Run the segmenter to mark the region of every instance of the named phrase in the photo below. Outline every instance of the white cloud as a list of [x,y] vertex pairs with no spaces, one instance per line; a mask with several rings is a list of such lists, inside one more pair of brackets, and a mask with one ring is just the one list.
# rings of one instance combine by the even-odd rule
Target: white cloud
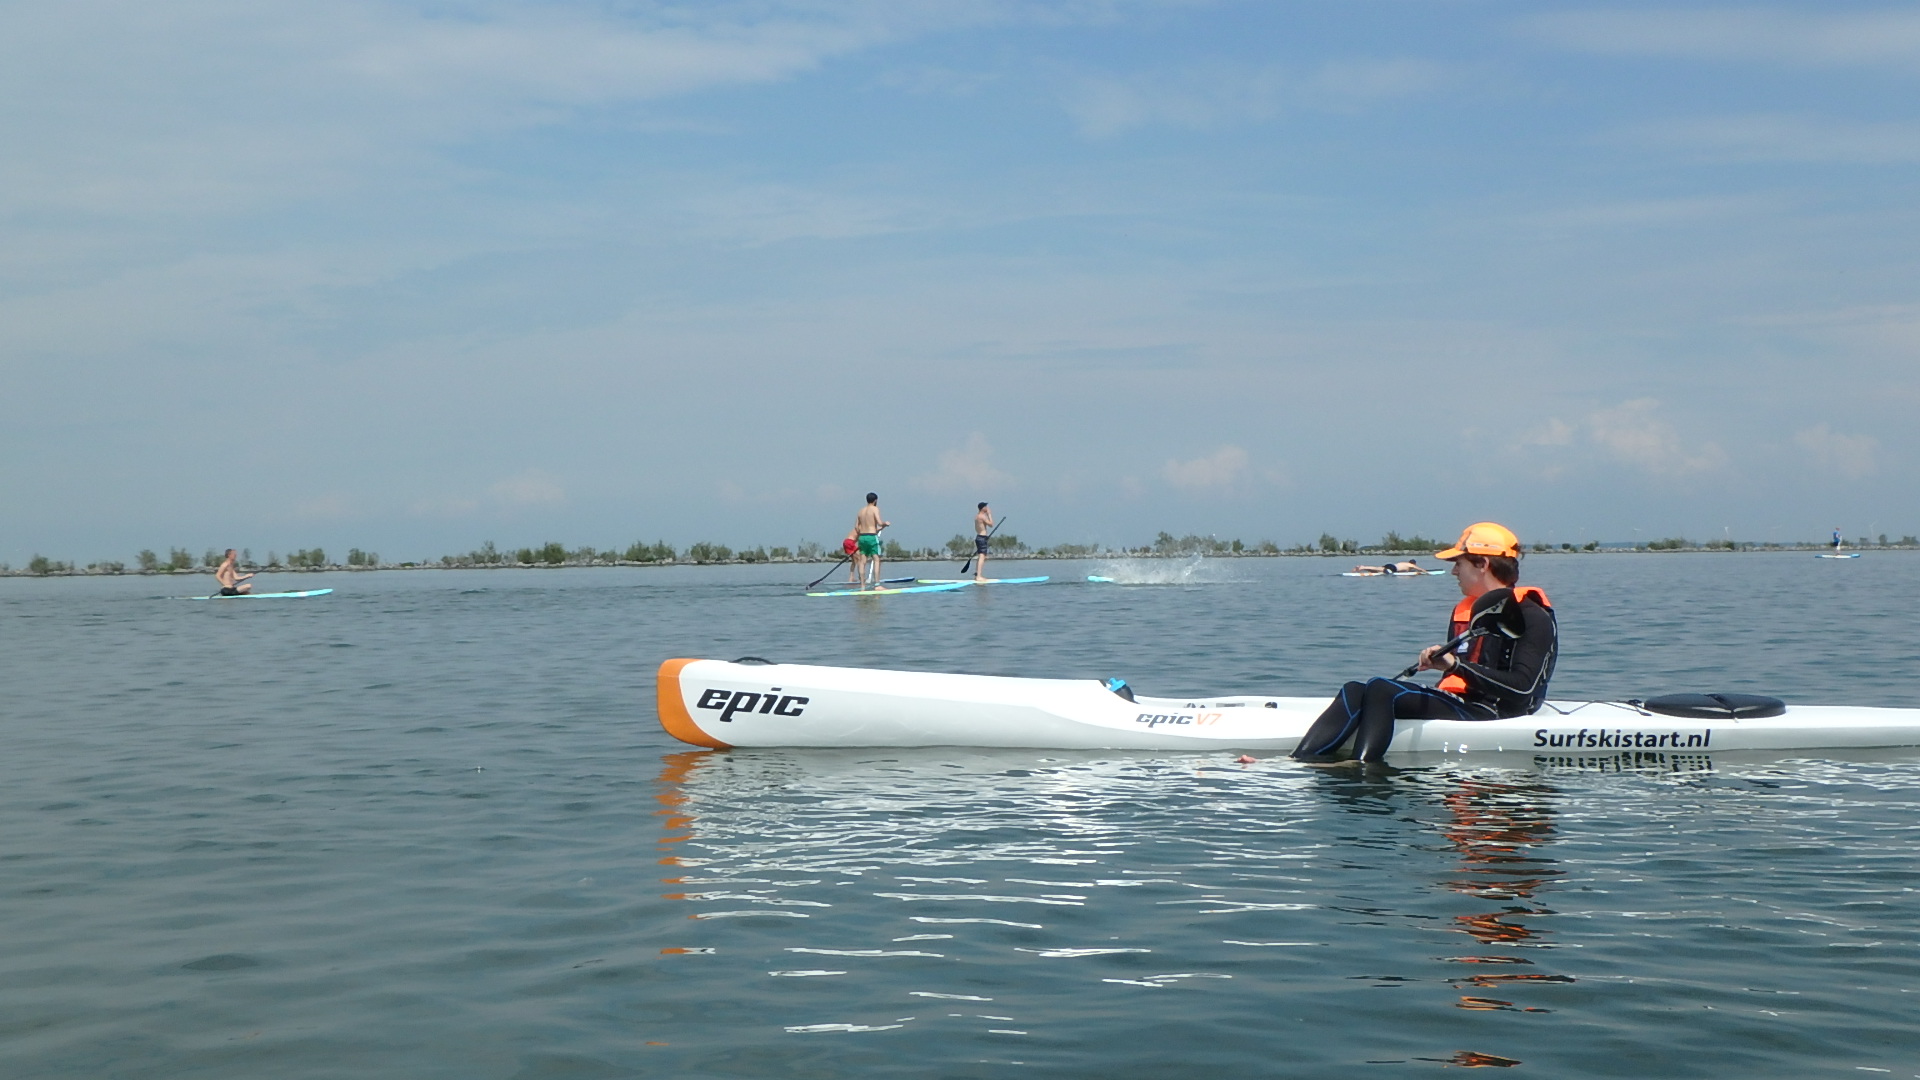
[[1713,471],[1724,467],[1727,459],[1725,452],[1713,442],[1688,443],[1673,424],[1655,415],[1659,407],[1658,400],[1647,398],[1628,401],[1614,407],[1596,411],[1587,418],[1585,429],[1590,441],[1608,452],[1617,460],[1658,476],[1677,477]]
[[1877,469],[1876,455],[1878,443],[1873,437],[1861,435],[1845,435],[1833,432],[1825,422],[1796,432],[1794,442],[1803,449],[1823,468],[1851,479],[1857,479],[1873,473]]
[[1630,466],[1654,477],[1677,478],[1713,472],[1727,465],[1727,453],[1715,442],[1688,439],[1673,423],[1659,416],[1660,402],[1644,397],[1593,411],[1574,423],[1553,416],[1519,433],[1512,441],[1513,458],[1543,479],[1557,479],[1583,460]]
[[1170,460],[1162,467],[1161,474],[1168,484],[1178,489],[1191,492],[1230,489],[1247,480],[1251,474],[1248,452],[1239,447],[1226,444],[1207,456],[1186,461]]
[[297,501],[293,509],[293,516],[298,519],[320,521],[341,520],[356,516],[356,508],[349,497],[340,493],[328,493]]
[[1557,418],[1551,418],[1542,425],[1523,435],[1520,441],[1522,446],[1570,446],[1574,441],[1576,430],[1573,426]]
[[1009,486],[1013,478],[991,465],[992,448],[983,433],[975,432],[970,435],[964,445],[941,453],[935,471],[914,479],[914,487],[927,491],[947,493],[955,492],[985,493],[993,489]]
[[528,469],[503,478],[489,487],[488,492],[495,501],[506,508],[515,508],[564,505],[566,501],[565,491],[551,474],[539,469]]
[[1670,228],[1770,214],[1777,215],[1787,209],[1786,201],[1776,196],[1748,196],[1616,200],[1570,206],[1522,215],[1516,219],[1519,224],[1535,228],[1587,230],[1612,230],[1643,228]]
[[[391,198],[396,189],[430,189],[471,174],[472,165],[441,158],[443,150],[482,135],[556,124],[584,110],[624,109],[711,90],[789,81],[851,55],[907,40],[974,26],[1037,21],[1018,4],[804,0],[793,2],[462,4],[458,10],[383,0],[348,0],[323,6],[247,4],[239,0],[181,0],[161,6],[122,0],[74,0],[56,5],[0,5],[0,98],[35,103],[31,109],[0,110],[0,214],[53,207],[107,215],[135,211],[238,215],[286,200],[333,196],[365,183]],[[1079,5],[1046,17],[1068,21],[1105,18],[1100,5]]]
[[1068,89],[1063,105],[1085,136],[1104,139],[1147,126],[1207,129],[1265,121],[1289,110],[1345,111],[1431,91],[1448,82],[1448,70],[1432,62],[1404,59],[1332,61],[1312,71],[1298,72],[1279,66],[1234,69],[1220,68],[1084,78]]
[[1756,7],[1707,10],[1597,10],[1548,13],[1528,20],[1522,26],[1533,36],[1572,50],[1619,55],[1759,61],[1809,67],[1876,66],[1911,74],[1920,69],[1920,14],[1909,6],[1875,11],[1788,10]]
[[416,517],[454,519],[470,517],[487,510],[512,511],[529,508],[551,508],[567,505],[566,493],[556,477],[535,467],[498,478],[479,495],[468,493],[443,493],[416,499],[407,508]]
[[463,518],[473,515],[482,507],[480,500],[468,497],[454,496],[448,496],[416,500],[409,509],[415,516],[431,518]]
[[1805,114],[1757,114],[1685,119],[1638,126],[1621,133],[1631,141],[1686,151],[1700,157],[1719,160],[1860,164],[1906,164],[1920,161],[1920,124],[1884,122],[1862,122]]

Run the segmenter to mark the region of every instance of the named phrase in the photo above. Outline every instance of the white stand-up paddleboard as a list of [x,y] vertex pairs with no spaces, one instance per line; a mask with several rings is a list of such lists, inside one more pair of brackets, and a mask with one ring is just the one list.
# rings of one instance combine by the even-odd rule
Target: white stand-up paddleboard
[[1860,557],[1860,553],[1831,553],[1829,554],[1819,554],[1815,557],[1823,559],[1856,559]]
[[[657,678],[658,717],[666,732],[685,743],[710,747],[987,747],[1077,749],[1292,749],[1331,698],[1244,696],[1181,699],[1122,696],[1098,680],[1037,679],[677,658],[663,663]],[[1689,694],[1638,702],[1552,702],[1534,715],[1489,721],[1399,720],[1390,752],[1566,752],[1759,750],[1920,746],[1920,709],[1785,705],[1771,698]]]
[[175,599],[202,600],[280,599],[313,597],[333,593],[332,587],[313,590],[259,593],[244,593],[233,595],[225,595],[217,594],[206,596],[182,597]]

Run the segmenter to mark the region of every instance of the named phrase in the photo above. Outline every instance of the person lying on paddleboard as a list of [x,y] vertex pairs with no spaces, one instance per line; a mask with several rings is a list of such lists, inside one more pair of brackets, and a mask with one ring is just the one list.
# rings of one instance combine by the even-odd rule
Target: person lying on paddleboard
[[[1329,760],[1351,737],[1354,757],[1362,762],[1380,762],[1393,738],[1395,719],[1483,720],[1528,715],[1542,707],[1557,657],[1557,618],[1546,595],[1538,588],[1517,586],[1522,548],[1515,534],[1496,523],[1483,522],[1468,526],[1454,546],[1435,554],[1450,563],[1463,597],[1451,614],[1449,643],[1422,649],[1414,666],[1397,678],[1348,682],[1291,753],[1299,760]],[[1444,673],[1434,688],[1404,678],[1417,669]]]
[[215,571],[215,579],[220,586],[219,595],[226,596],[235,596],[250,593],[252,586],[246,582],[256,575],[252,573],[241,575],[237,569],[237,553],[235,549],[227,549],[223,559]]
[[877,503],[878,497],[876,493],[869,492],[866,496],[866,503],[857,514],[854,529],[856,536],[856,549],[854,555],[856,579],[877,588],[880,579],[881,551],[879,532],[891,523],[882,519]]
[[1406,574],[1425,574],[1424,568],[1420,567],[1415,560],[1410,559],[1405,561],[1393,563],[1383,566],[1354,566],[1354,572],[1363,575],[1372,576]]

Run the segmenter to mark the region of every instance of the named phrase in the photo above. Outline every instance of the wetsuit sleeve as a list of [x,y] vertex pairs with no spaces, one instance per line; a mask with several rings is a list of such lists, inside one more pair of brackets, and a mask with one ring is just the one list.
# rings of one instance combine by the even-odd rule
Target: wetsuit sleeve
[[1544,696],[1545,682],[1551,676],[1553,659],[1557,653],[1557,625],[1553,612],[1538,603],[1525,602],[1520,606],[1525,622],[1524,634],[1513,645],[1510,668],[1503,669],[1461,661],[1452,669],[1468,683],[1464,696],[1470,700],[1495,701],[1502,715],[1523,715],[1532,712]]

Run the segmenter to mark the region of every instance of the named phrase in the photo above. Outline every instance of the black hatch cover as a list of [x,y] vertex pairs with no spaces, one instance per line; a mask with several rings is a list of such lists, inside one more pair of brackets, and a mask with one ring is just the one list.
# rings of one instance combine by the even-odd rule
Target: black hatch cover
[[1784,714],[1786,707],[1782,699],[1750,694],[1716,693],[1706,694],[1691,693],[1667,695],[1639,703],[1649,712],[1676,717],[1702,719],[1742,719],[1772,717]]

